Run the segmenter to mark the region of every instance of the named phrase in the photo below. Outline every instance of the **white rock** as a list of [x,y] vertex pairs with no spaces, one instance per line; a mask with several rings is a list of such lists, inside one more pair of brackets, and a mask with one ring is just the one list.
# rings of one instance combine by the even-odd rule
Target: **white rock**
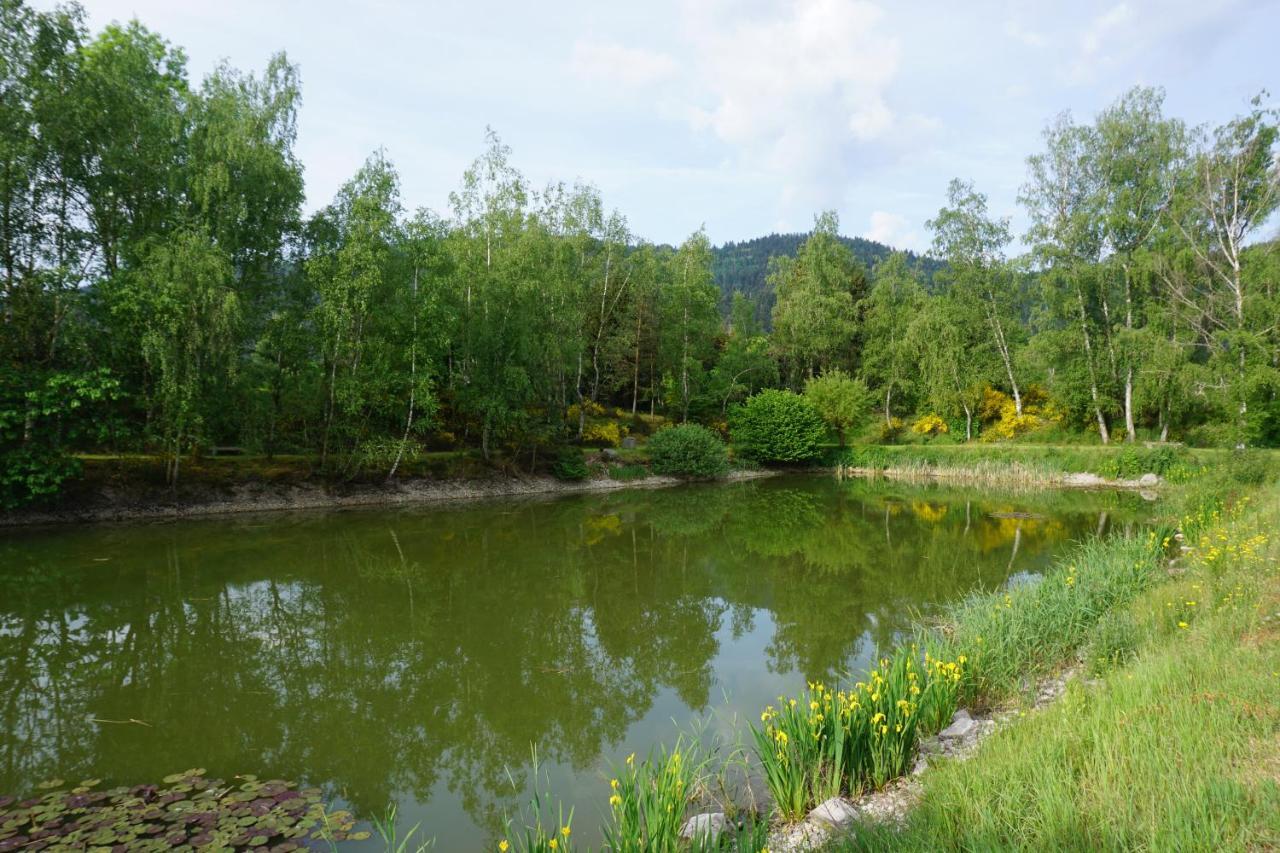
[[1138,481],[1138,485],[1143,488],[1150,488],[1160,485],[1161,479],[1157,474],[1151,473],[1146,473],[1141,476]]
[[956,712],[950,725],[938,734],[939,738],[947,739],[964,738],[975,728],[976,724],[966,709],[961,709]]
[[680,830],[680,836],[685,839],[703,838],[708,841],[715,841],[727,828],[727,821],[725,815],[719,812],[699,814],[688,819]]
[[809,815],[809,820],[825,823],[833,827],[839,827],[849,824],[858,818],[858,812],[854,806],[840,797],[833,797],[814,808]]

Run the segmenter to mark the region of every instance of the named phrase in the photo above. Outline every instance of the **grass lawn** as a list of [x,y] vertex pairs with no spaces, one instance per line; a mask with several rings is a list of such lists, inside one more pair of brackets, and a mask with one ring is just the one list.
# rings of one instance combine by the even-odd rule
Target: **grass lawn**
[[1084,656],[1096,684],[1075,683],[1060,701],[1020,719],[987,740],[971,760],[934,766],[924,775],[924,795],[904,830],[869,827],[835,850],[1260,850],[1280,847],[1280,536],[1280,487],[1270,483],[1239,502],[1181,519],[1191,551],[1178,559],[1173,576],[1151,586],[1128,604],[1104,615],[1090,635]]

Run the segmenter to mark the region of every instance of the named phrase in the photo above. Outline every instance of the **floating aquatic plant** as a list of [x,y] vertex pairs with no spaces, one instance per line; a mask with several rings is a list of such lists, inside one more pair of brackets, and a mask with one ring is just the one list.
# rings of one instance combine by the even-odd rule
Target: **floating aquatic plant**
[[341,841],[368,838],[368,831],[355,831],[355,820],[347,811],[326,811],[319,788],[298,788],[294,783],[282,780],[261,781],[252,775],[237,776],[231,781],[204,778],[205,769],[192,769],[165,777],[162,785],[140,785],[99,790],[100,779],[87,779],[71,787],[59,778],[38,785],[46,793],[23,800],[0,796],[0,851],[58,849],[170,850],[176,847],[283,851],[301,849],[311,840]]

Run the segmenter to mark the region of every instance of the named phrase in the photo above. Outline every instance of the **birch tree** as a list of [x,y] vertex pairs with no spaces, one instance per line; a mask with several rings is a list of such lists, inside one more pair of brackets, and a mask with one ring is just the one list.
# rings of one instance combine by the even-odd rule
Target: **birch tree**
[[1015,372],[1013,334],[1018,328],[1014,309],[1015,297],[1004,251],[1011,240],[1007,218],[995,219],[988,212],[986,196],[976,191],[971,183],[954,178],[948,187],[948,205],[926,224],[934,233],[933,252],[949,264],[948,284],[959,299],[970,301],[978,306],[1010,387],[1017,415],[1022,416],[1022,396]]

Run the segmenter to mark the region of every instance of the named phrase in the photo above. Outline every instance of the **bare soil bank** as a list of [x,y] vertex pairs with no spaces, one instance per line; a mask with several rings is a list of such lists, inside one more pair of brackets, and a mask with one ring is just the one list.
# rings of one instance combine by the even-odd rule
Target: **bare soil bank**
[[[563,481],[547,476],[518,476],[495,473],[487,477],[471,479],[411,478],[389,483],[333,485],[316,482],[246,482],[223,486],[197,484],[185,486],[176,497],[167,489],[139,483],[103,485],[87,492],[81,491],[63,506],[51,509],[0,513],[0,528],[72,523],[194,517],[235,513],[375,506],[453,503],[486,498],[600,492],[632,488],[653,488],[677,485],[685,481],[675,477],[651,475],[637,480],[621,481],[599,476],[580,481]],[[740,481],[772,476],[775,470],[732,471],[725,480]]]

